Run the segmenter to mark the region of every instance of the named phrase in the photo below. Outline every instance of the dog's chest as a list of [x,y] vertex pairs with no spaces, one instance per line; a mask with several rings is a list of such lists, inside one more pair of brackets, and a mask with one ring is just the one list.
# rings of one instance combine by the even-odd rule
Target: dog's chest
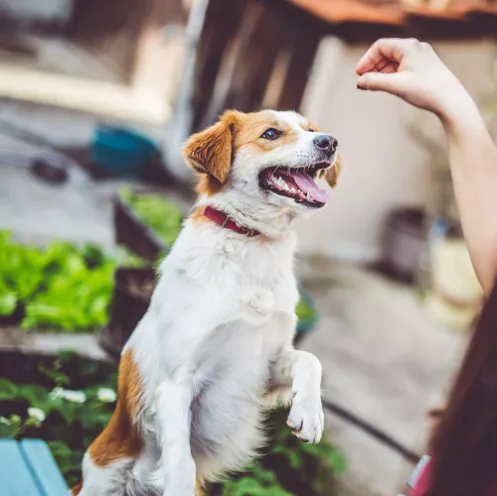
[[226,469],[233,468],[261,442],[259,427],[264,397],[270,377],[270,369],[272,362],[284,343],[291,339],[292,329],[291,317],[281,313],[274,313],[264,325],[256,326],[243,319],[229,322],[218,330],[211,338],[197,358],[196,368],[193,379],[194,397],[192,404],[192,430],[191,435],[192,451],[198,463],[203,464],[202,460],[210,460],[210,463],[219,463],[219,468]]

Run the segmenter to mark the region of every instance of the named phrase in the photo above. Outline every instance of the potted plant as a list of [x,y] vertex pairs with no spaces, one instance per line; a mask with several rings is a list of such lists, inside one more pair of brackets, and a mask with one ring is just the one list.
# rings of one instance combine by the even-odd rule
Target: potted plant
[[107,308],[111,298],[113,274],[116,264],[114,259],[105,255],[99,248],[93,245],[78,247],[66,242],[53,241],[46,247],[24,245],[15,241],[9,232],[0,232],[0,325],[18,325],[27,330],[34,329],[46,329],[69,332],[89,332],[105,324],[107,320]]
[[114,277],[114,288],[109,312],[110,316],[108,324],[99,333],[99,344],[107,353],[117,360],[119,359],[122,349],[133,331],[147,310],[156,284],[155,268],[149,267],[133,268],[129,267],[119,267],[116,271]]
[[168,250],[180,232],[184,214],[183,210],[174,202],[167,197],[164,193],[154,189],[143,188],[122,188],[114,200],[114,223],[116,243],[124,246],[138,256],[151,263],[156,263]]

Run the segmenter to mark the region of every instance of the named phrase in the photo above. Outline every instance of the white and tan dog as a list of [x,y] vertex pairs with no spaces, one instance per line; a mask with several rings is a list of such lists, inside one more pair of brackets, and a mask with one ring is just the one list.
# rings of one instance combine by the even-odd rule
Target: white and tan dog
[[293,394],[288,424],[298,438],[313,443],[319,442],[324,428],[320,389],[321,365],[315,356],[292,348],[297,319],[295,310],[299,295],[293,269],[296,240],[293,228],[295,220],[324,206],[328,195],[313,180],[322,175],[334,187],[340,168],[337,158],[337,141],[330,136],[317,132],[306,119],[294,112],[267,111],[249,114],[228,110],[217,124],[190,138],[185,147],[186,160],[200,176],[198,202],[170,253],[160,267],[160,278],[148,310],[128,341],[121,357],[117,406],[109,425],[90,447],[84,457],[82,483],[72,491],[83,496],[140,495],[194,496],[205,482],[217,479],[224,473],[242,468],[264,443],[261,414],[269,407],[268,393],[286,390]]

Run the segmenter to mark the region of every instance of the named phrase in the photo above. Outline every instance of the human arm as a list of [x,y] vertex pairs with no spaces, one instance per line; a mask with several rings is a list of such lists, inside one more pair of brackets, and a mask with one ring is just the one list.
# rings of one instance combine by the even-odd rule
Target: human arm
[[477,107],[463,86],[438,57],[431,46],[418,40],[384,39],[375,43],[360,60],[356,69],[358,74],[357,87],[364,90],[383,91],[396,95],[415,106],[431,111],[441,119],[449,145],[449,157],[455,192],[465,238],[476,274],[486,294],[491,293],[497,274],[497,150],[487,130]]

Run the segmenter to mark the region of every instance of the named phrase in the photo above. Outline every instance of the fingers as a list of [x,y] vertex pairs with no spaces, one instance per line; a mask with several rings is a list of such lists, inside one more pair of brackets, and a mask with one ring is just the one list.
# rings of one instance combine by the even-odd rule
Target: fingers
[[399,73],[379,72],[369,72],[362,75],[357,79],[357,86],[359,89],[373,91],[385,91],[391,93],[396,94],[400,91],[403,80],[403,74]]
[[359,61],[356,67],[356,72],[359,76],[368,72],[377,70],[382,64],[389,63],[399,64],[404,56],[411,51],[413,47],[420,43],[417,39],[413,39],[386,38],[384,39],[380,39],[371,46]]
[[392,73],[397,72],[398,68],[398,64],[394,62],[384,61],[384,62],[377,65],[375,72],[387,73]]

